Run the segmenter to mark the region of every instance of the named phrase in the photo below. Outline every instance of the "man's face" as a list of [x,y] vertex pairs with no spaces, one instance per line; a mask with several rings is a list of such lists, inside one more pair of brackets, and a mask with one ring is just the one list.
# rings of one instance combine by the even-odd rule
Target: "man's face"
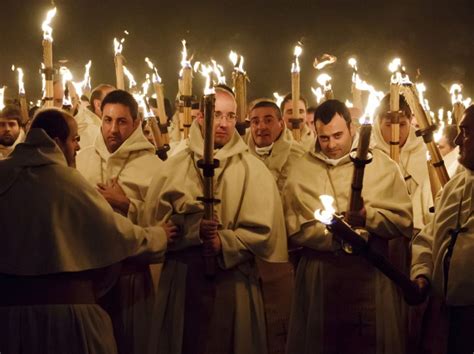
[[438,147],[440,152],[443,157],[453,150],[453,147],[450,145],[446,136],[442,136],[439,141],[438,143]]
[[283,120],[278,118],[276,113],[275,108],[269,107],[259,107],[252,110],[249,115],[250,119],[250,128],[252,136],[254,142],[257,147],[265,147],[270,145],[278,138],[282,131],[283,127]]
[[156,146],[150,125],[148,122],[142,127],[143,133],[146,138],[152,145]]
[[17,139],[20,133],[20,127],[16,119],[0,118],[0,145],[9,146],[13,145]]
[[215,147],[220,148],[229,142],[234,134],[236,122],[236,101],[232,95],[221,91],[216,91],[215,100],[215,105],[214,128],[215,132],[214,137]]
[[462,119],[459,126],[460,130],[458,135],[455,140],[455,142],[460,148],[459,159],[459,163],[468,169],[474,172],[474,113],[469,114],[465,114]]
[[98,117],[102,117],[102,112],[101,107],[102,101],[108,93],[114,91],[114,88],[110,88],[109,87],[102,89],[102,95],[100,99],[95,99],[93,103],[94,112]]
[[76,121],[73,119],[67,119],[68,124],[70,133],[65,142],[61,142],[59,139],[55,138],[56,142],[62,151],[66,159],[68,166],[75,168],[76,166],[76,154],[80,147],[79,142],[80,138],[78,134],[78,129]]
[[306,115],[306,121],[305,119],[306,124],[311,131],[315,132],[314,121],[314,112],[308,112],[307,110]]
[[[399,121],[400,133],[399,137],[400,147],[403,147],[405,144],[409,135],[410,129],[410,119],[404,115],[401,115]],[[390,144],[391,138],[391,122],[390,118],[386,116],[382,116],[381,121],[381,131],[384,141],[388,144]]]
[[141,122],[137,117],[134,121],[133,119],[130,110],[127,106],[119,103],[111,103],[105,105],[103,110],[101,131],[107,148],[110,153],[115,152],[135,130]]
[[349,128],[343,117],[336,113],[328,124],[325,125],[319,118],[315,123],[317,138],[323,154],[332,159],[339,159],[350,152],[352,144],[352,139],[354,135],[354,130]]
[[298,106],[298,110],[297,115],[296,117],[293,113],[293,102],[290,98],[285,104],[283,108],[283,118],[287,126],[291,127],[291,124],[289,123],[289,119],[294,118],[299,118],[303,119],[303,122],[306,118],[306,109],[304,101],[300,100],[299,99]]

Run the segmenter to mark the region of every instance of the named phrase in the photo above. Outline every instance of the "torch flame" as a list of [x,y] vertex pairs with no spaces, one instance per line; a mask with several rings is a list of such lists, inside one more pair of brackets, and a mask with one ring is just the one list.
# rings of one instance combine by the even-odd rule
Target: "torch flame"
[[0,110],[3,110],[4,106],[5,108],[4,99],[4,94],[6,87],[4,86],[0,88]]
[[81,89],[81,91],[91,87],[91,80],[90,71],[92,63],[92,62],[90,59],[87,64],[85,66],[85,70],[83,80],[79,85]]
[[324,208],[324,210],[319,209],[314,212],[314,215],[315,219],[326,225],[330,225],[332,223],[333,215],[334,215],[336,211],[334,207],[333,206],[334,199],[332,196],[326,195],[321,195],[319,198]]
[[123,69],[124,73],[127,77],[129,81],[129,87],[130,89],[134,88],[137,84],[137,83],[134,79],[134,78],[133,74],[129,71],[127,67],[124,64]]
[[462,103],[463,98],[462,95],[462,86],[459,84],[456,83],[451,85],[450,90],[451,97],[451,101],[453,105],[457,103]]
[[187,67],[192,67],[190,59],[188,59],[188,53],[187,51],[186,40],[183,39],[182,42],[183,49],[182,52],[182,57],[181,64],[182,68]]
[[300,45],[296,45],[294,49],[294,60],[292,64],[291,72],[293,73],[300,72],[299,57],[302,53],[302,48]]
[[213,71],[217,79],[217,84],[226,84],[226,79],[224,75],[223,74],[224,68],[215,61],[216,60],[211,59]]
[[203,64],[202,63],[200,72],[205,79],[205,82],[204,95],[208,95],[215,94],[215,90],[212,84],[211,79],[211,74],[213,71],[213,67],[209,65],[205,65]]
[[50,25],[53,18],[55,17],[57,9],[56,10],[56,7],[47,12],[47,15],[45,20],[42,24],[43,35],[43,39],[51,42],[53,41],[52,34],[53,29]]
[[315,89],[312,87],[311,86],[311,90],[314,95],[316,98],[317,105],[318,104],[320,104],[323,100],[325,96],[320,86]]
[[330,82],[332,79],[332,77],[325,73],[321,73],[316,79],[319,84],[323,87],[324,91],[328,91],[331,90],[331,86]]
[[319,59],[315,58],[313,65],[316,70],[321,70],[328,65],[335,63],[337,61],[337,57],[334,56],[329,54],[325,54],[318,60]]
[[464,107],[469,107],[471,104],[472,103],[472,99],[470,97],[466,98],[466,99],[462,101]]
[[452,121],[453,121],[452,117],[452,113],[451,111],[447,111],[447,123],[448,125],[452,125]]
[[365,110],[364,115],[358,120],[362,124],[373,124],[375,113],[377,108],[380,104],[380,102],[384,96],[384,93],[380,91],[376,91],[373,86],[369,86],[369,96],[367,104],[365,108]]
[[145,61],[150,69],[153,70],[152,78],[152,82],[155,83],[161,83],[162,81],[161,77],[159,76],[158,71],[156,67],[147,56],[145,59]]
[[347,99],[346,98],[345,104],[347,108],[353,108],[353,103]]
[[[66,91],[68,81],[72,83],[73,77],[73,76],[71,72],[67,67],[63,66],[61,66],[59,70],[62,80],[62,86],[64,90]],[[71,96],[70,98],[70,93],[68,94],[65,92],[63,98],[63,105],[66,106],[72,105]]]
[[239,71],[240,72],[245,73],[244,68],[243,70],[244,57],[241,55],[240,55],[233,51],[231,51],[229,55],[229,58],[233,64],[234,68],[235,71]]
[[229,58],[234,66],[235,67],[237,66],[238,56],[237,52],[231,51],[229,55]]
[[24,73],[22,69],[21,68],[17,68],[18,76],[18,80],[19,94],[21,95],[25,95],[24,77]]
[[348,64],[354,69],[352,70],[356,71],[358,70],[357,65],[357,60],[355,58],[351,57],[350,59],[349,57]]
[[391,73],[394,73],[401,70],[401,60],[400,58],[396,58],[392,60],[393,61],[389,63],[388,68]]
[[278,106],[280,106],[284,99],[284,96],[282,96],[277,92],[273,92],[273,95],[275,99]]
[[443,120],[442,121],[441,119],[439,128],[434,134],[434,141],[438,144],[442,137],[444,132],[445,124]]
[[122,38],[120,41],[115,38],[114,39],[114,50],[115,56],[120,55],[122,52],[123,48],[123,44],[125,40],[125,38]]
[[45,69],[44,63],[41,63],[41,70],[42,84],[42,88],[43,98],[46,97],[46,77],[44,73],[44,69]]

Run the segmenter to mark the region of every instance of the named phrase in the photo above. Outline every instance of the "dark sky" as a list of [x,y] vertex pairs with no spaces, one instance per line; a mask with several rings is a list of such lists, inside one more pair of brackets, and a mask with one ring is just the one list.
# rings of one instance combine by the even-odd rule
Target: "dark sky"
[[[211,56],[225,66],[229,83],[231,68],[228,53],[232,48],[246,57],[245,67],[250,77],[249,99],[271,95],[273,91],[284,93],[290,90],[290,64],[293,48],[298,40],[303,39],[304,49],[302,57],[302,93],[313,101],[310,88],[315,82],[316,72],[312,67],[313,57],[328,53],[338,56],[338,63],[326,71],[333,76],[333,87],[337,98],[344,100],[350,97],[350,70],[346,61],[351,55],[357,56],[361,77],[381,90],[388,89],[387,63],[396,56],[400,56],[413,79],[416,68],[420,68],[428,90],[427,95],[433,108],[449,105],[449,97],[444,88],[454,81],[463,82],[465,96],[474,96],[474,24],[473,20],[474,0],[448,1],[409,0],[391,1],[355,0],[217,1],[188,1],[136,0],[132,1],[88,0],[55,0],[58,12],[53,22],[54,52],[55,60],[68,59],[70,68],[77,77],[82,76],[84,64],[92,58],[92,86],[105,82],[115,83],[112,40],[126,29],[131,33],[126,40],[123,53],[138,82],[142,82],[146,71],[145,56],[149,57],[157,66],[165,84],[166,95],[171,98],[176,94],[181,45],[180,40],[186,38],[197,60],[205,61]],[[1,0],[0,29],[3,46],[0,62],[0,85],[15,86],[15,75],[9,70],[13,63],[25,69],[27,94],[33,99],[40,95],[40,77],[38,73],[42,56],[41,40],[42,36],[41,23],[51,4],[50,0]],[[194,90],[201,94],[203,85],[200,78],[194,85]]]

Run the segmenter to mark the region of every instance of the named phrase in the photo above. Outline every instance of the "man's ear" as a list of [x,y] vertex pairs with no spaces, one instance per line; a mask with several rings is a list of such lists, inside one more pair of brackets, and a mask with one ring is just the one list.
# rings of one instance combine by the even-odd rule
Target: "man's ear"
[[196,119],[200,126],[203,126],[203,122],[204,118],[203,112],[199,111],[198,110],[196,117]]
[[97,113],[95,114],[100,113],[101,109],[100,111],[101,105],[101,101],[97,99],[96,98],[93,102],[94,112]]

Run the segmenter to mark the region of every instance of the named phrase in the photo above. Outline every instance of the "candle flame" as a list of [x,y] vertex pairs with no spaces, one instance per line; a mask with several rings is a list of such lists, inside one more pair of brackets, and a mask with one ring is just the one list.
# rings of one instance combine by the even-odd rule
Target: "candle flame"
[[18,82],[19,94],[21,95],[25,95],[24,77],[24,73],[22,69],[21,68],[17,68],[18,76]]
[[188,53],[186,44],[186,40],[183,39],[182,42],[183,49],[182,52],[182,57],[181,64],[182,68],[188,67],[192,67],[190,59],[188,59]]
[[209,65],[207,65],[201,64],[201,68],[200,72],[205,79],[205,82],[204,95],[208,95],[215,94],[215,90],[213,84],[212,86],[211,78],[211,74],[213,71],[213,67]]
[[315,89],[312,87],[311,86],[311,90],[316,99],[317,104],[319,104],[324,100],[325,96],[320,86]]
[[243,73],[245,73],[245,70],[243,69],[244,57],[241,55],[240,55],[233,51],[231,51],[229,55],[229,59],[230,59],[234,67],[234,70]]
[[234,66],[235,67],[237,66],[238,56],[237,52],[231,51],[229,55],[229,58]]
[[332,88],[330,82],[332,79],[332,77],[325,73],[323,73],[319,75],[316,80],[323,88],[325,92],[328,91],[330,91]]
[[315,58],[313,65],[316,70],[321,70],[325,67],[336,62],[337,61],[337,57],[329,54],[325,54],[318,60],[319,59]]
[[273,95],[275,99],[278,106],[280,106],[284,99],[284,96],[282,96],[277,92],[273,92]]
[[332,223],[333,215],[334,215],[336,211],[334,207],[333,206],[334,199],[332,196],[326,195],[321,195],[319,198],[322,204],[324,209],[323,210],[319,209],[314,212],[314,215],[315,219],[322,223],[326,225],[330,225]]
[[125,65],[124,64],[123,69],[124,73],[127,77],[129,81],[129,89],[131,89],[137,86],[137,82],[135,80],[133,75]]
[[375,114],[376,110],[384,96],[384,93],[380,91],[376,91],[374,87],[369,85],[369,95],[367,104],[365,108],[364,115],[358,120],[362,124],[373,124]]
[[291,72],[294,73],[300,72],[299,56],[302,54],[302,48],[300,45],[296,45],[294,49],[294,60],[292,64]]
[[55,17],[57,10],[55,6],[54,8],[48,11],[46,17],[45,21],[42,24],[43,35],[43,39],[51,42],[53,41],[52,34],[53,29],[50,25],[53,18]]

